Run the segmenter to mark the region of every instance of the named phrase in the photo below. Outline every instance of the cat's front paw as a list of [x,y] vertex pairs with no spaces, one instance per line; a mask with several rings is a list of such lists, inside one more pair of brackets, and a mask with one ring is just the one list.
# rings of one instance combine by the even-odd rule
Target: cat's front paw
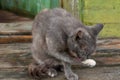
[[87,59],[84,61],[82,61],[82,64],[86,66],[93,67],[96,65],[96,61],[92,59]]
[[48,76],[53,77],[57,76],[57,71],[55,69],[51,68],[50,69],[49,68],[47,72]]
[[66,76],[67,80],[79,80],[78,74],[77,76],[75,73],[71,73],[67,75]]

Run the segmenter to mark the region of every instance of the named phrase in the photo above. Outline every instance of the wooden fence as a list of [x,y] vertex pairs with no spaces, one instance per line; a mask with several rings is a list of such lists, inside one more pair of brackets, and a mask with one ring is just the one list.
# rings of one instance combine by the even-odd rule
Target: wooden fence
[[103,23],[105,27],[104,28],[102,32],[100,33],[100,37],[107,37],[105,38],[111,37],[115,37],[113,38],[118,37],[116,38],[120,37],[120,33],[119,35],[120,31],[120,0],[63,0],[63,8],[64,8],[71,12],[76,18],[80,18],[84,24],[89,25],[95,24],[98,23]]
[[21,15],[21,13],[27,15],[34,16],[35,15],[43,9],[46,8],[51,8],[58,7],[60,2],[58,1],[60,0],[0,0],[0,4],[2,9],[5,9],[16,12],[16,13],[20,13]]
[[14,10],[15,11],[26,13],[30,15],[35,15],[40,11],[45,8],[48,8],[61,7],[67,10],[72,13],[75,17],[81,19],[84,24],[89,25],[95,24],[98,23],[103,23],[105,26],[103,30],[100,34],[100,37],[115,37],[116,38],[120,37],[120,26],[119,28],[120,24],[120,0],[0,0],[1,8],[4,9]]

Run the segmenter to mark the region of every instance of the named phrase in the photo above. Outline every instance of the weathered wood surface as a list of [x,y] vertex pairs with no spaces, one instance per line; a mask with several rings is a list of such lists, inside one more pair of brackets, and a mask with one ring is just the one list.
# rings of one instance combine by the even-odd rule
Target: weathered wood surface
[[[31,35],[30,37],[31,33],[32,25],[33,21],[26,21],[28,22],[24,21],[26,22],[22,22],[10,23],[0,23],[0,36],[1,34],[0,39],[0,43],[10,43],[10,39],[9,39],[5,40],[7,42],[2,42],[3,40],[1,40],[5,38],[6,39],[7,36],[7,39],[10,35],[10,37],[13,36],[21,36],[21,37],[23,40],[20,41],[22,42],[27,41],[25,39],[28,39],[29,36],[29,38],[28,43],[30,39],[32,39]],[[113,26],[109,27],[111,26],[108,27],[112,29],[108,31],[103,31],[108,33],[106,35],[106,37],[110,37],[109,36],[111,37],[116,36],[118,35],[120,30],[118,29],[120,28],[114,28],[114,30],[113,29],[112,27],[115,26],[114,24]],[[112,34],[107,35],[110,31],[111,32],[113,31],[111,30],[116,31],[115,33],[111,35]],[[111,39],[106,39],[108,40],[102,40],[104,43],[106,41],[107,42],[111,41],[112,40]],[[117,39],[113,40],[112,41],[113,41],[116,42],[116,40],[117,40],[118,43],[120,43],[119,39]],[[15,38],[13,42],[12,40],[12,44],[14,42],[20,42],[18,41],[17,41]],[[24,35],[26,35],[26,37],[22,36]],[[102,34],[101,35],[102,37]],[[113,45],[114,47],[114,44]]]
[[[97,52],[92,55],[92,56],[97,62],[97,66],[93,68],[87,68],[83,66],[73,66],[73,70],[79,75],[80,79],[81,80],[120,80],[120,61],[120,44],[119,39],[115,39],[111,40],[110,39],[106,40],[100,40],[96,43],[98,44],[97,48]],[[0,44],[0,80],[34,80],[29,76],[27,72],[27,68],[29,64],[32,60],[30,48],[31,47],[31,43],[15,43],[11,44]],[[64,74],[62,73],[60,73],[58,77],[54,78],[50,78],[48,77],[41,80],[65,80]],[[111,49],[116,49],[112,51],[111,50]],[[103,51],[107,50],[106,51],[106,52]]]
[[[120,80],[120,68],[119,66],[117,67],[97,67],[93,68],[79,69],[74,69],[74,73],[75,71],[78,75],[79,73],[80,80]],[[0,80],[36,80],[34,79],[33,79],[30,77],[29,76],[26,71],[27,71],[26,69],[22,68],[15,68],[17,69],[13,68],[15,69],[4,69],[0,70]],[[49,78],[49,77],[42,79],[38,79],[41,80],[66,80],[63,73],[60,73],[59,76],[58,76],[54,78]]]
[[0,36],[0,44],[9,43],[16,43],[14,42],[24,43],[27,42],[25,43],[30,42],[31,42],[32,38],[32,36],[30,35],[21,35],[17,36],[15,35],[11,35],[9,36]]
[[30,32],[32,27],[32,22],[34,21],[21,21],[23,22],[19,22],[5,23],[0,23],[0,32],[1,34],[0,35],[4,34],[13,33],[20,32],[18,33],[23,32]]
[[[4,22],[2,23],[9,22],[16,22],[20,21],[18,22],[23,21],[31,21],[31,19],[29,18],[24,17],[20,16],[17,15],[8,11],[2,10],[0,10],[0,22]],[[6,3],[5,2],[5,4],[6,4]],[[8,5],[8,4],[7,3],[7,5]]]
[[6,9],[12,11],[23,15],[32,17],[42,10],[42,9],[49,8],[47,9],[51,8],[60,7],[60,2],[59,4],[60,0],[26,0],[28,1],[24,0],[23,1],[19,0],[9,0],[11,1],[7,0],[0,0],[0,6],[2,9]]
[[32,21],[26,21],[24,22],[9,23],[0,23],[0,36],[1,34],[0,39],[0,44],[10,43],[21,42],[31,42],[32,38],[31,33]]
[[[98,40],[97,44],[98,44],[97,48],[96,53],[95,53],[91,56],[94,57],[99,63],[99,59],[101,63],[104,63],[99,65],[107,64],[105,65],[111,65],[112,63],[116,64],[120,64],[120,55],[119,57],[120,53],[120,45],[119,40],[120,42],[119,38],[118,40],[114,39],[116,40],[112,39],[114,40],[107,40],[109,41],[105,40]],[[27,61],[27,62],[30,60],[31,54],[30,55],[31,50],[30,52],[31,43],[15,43],[11,44],[0,44],[0,58],[1,56],[0,60],[1,58],[0,62],[4,62],[2,61],[9,63],[13,63],[14,61],[16,65],[18,62],[16,61],[21,60],[19,61],[24,60],[26,65],[27,64],[29,64],[25,62]],[[28,58],[29,58],[29,60],[25,60]],[[101,61],[103,59],[106,61]],[[21,64],[23,66],[24,66],[22,62]],[[110,61],[113,60],[113,62]],[[0,66],[2,66],[1,64]],[[20,66],[19,64],[18,66]]]

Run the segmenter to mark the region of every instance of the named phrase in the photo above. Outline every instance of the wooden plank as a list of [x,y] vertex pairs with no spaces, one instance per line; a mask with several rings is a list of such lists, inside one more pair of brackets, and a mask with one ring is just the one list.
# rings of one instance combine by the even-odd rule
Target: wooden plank
[[[63,8],[65,9],[69,12],[74,16],[77,18],[82,20],[82,15],[83,15],[82,12],[83,11],[83,4],[82,3],[84,3],[82,2],[83,0],[63,0]],[[81,4],[82,4],[82,5]]]
[[[31,53],[30,49],[31,43],[16,43],[14,44],[0,44],[0,80],[33,80],[28,74],[27,69],[28,65],[32,62],[32,58],[30,53]],[[119,80],[120,78],[118,75],[120,75],[119,73],[120,71],[119,67],[120,63],[120,55],[115,53],[111,53],[109,56],[109,53],[97,53],[92,56],[97,62],[97,66],[93,68],[89,68],[82,66],[77,66],[79,65],[73,66],[73,68],[74,72],[78,74],[81,80],[105,80],[110,80],[111,78],[117,80]],[[102,47],[106,45],[117,45],[118,42],[118,45],[120,40],[116,40],[116,39],[114,40],[100,40],[98,43],[99,47]],[[66,80],[64,75],[63,73],[59,73],[59,76],[54,78],[50,78],[48,77],[41,79],[44,80],[62,80]],[[106,76],[108,75],[112,77],[110,77]],[[101,77],[102,75],[102,79]],[[107,44],[104,44],[105,43]],[[113,55],[114,54],[116,55]]]
[[97,63],[97,66],[119,66],[120,64],[120,56],[118,54],[117,56],[107,57],[96,57],[95,59]]
[[[31,33],[31,25],[33,24],[29,23],[26,23],[27,24],[29,25],[24,25],[25,23],[22,24],[23,23],[15,23],[17,24],[12,23],[8,24],[8,22],[7,24],[1,23],[0,30],[0,35],[30,35]],[[119,28],[120,24],[104,24],[104,27],[102,31],[100,32],[99,37],[102,38],[119,38],[120,36],[119,32],[120,34],[120,26]],[[91,25],[91,23],[87,23],[86,25]],[[8,25],[9,27],[6,26]],[[95,22],[94,24],[96,24]]]
[[[0,59],[1,57],[0,62],[0,69],[9,68],[18,68],[27,67],[32,61],[31,55],[28,53],[24,53],[20,52],[22,53],[15,53],[11,54],[13,53],[9,54],[3,54],[1,55],[0,53]],[[29,54],[29,55],[28,56],[28,54]]]
[[10,36],[0,36],[0,44],[10,43],[14,43],[19,42],[19,43],[30,42],[32,41],[32,36],[30,35],[25,35],[19,36],[21,35],[18,36],[12,35]]
[[32,25],[33,21],[21,21],[23,22],[18,22],[4,23],[0,23],[0,32],[5,32],[3,31],[7,32],[7,31],[9,32],[12,31],[10,32],[14,31],[12,32],[17,31],[31,31],[32,27]]
[[[8,68],[15,68],[13,67],[18,68],[27,67],[27,65],[29,65],[32,61],[33,60],[30,53],[26,52],[27,53],[22,53],[22,51],[18,53],[13,53],[9,54],[11,53],[7,54],[0,54],[0,67],[1,69]],[[103,66],[120,66],[120,55],[108,56],[104,56],[96,55],[98,56],[95,55],[91,57],[93,58],[93,60],[94,58],[97,63],[97,65],[98,67]],[[79,67],[83,68],[86,66],[82,65],[80,66],[76,65],[72,65],[75,67]]]
[[6,35],[31,35],[31,31],[22,31],[24,30],[20,31],[14,31],[16,30],[12,31],[0,31],[0,35],[3,35],[1,36]]
[[31,52],[30,47],[31,47],[31,43],[15,43],[11,44],[0,44],[0,55],[3,55],[1,54],[5,55],[6,53],[6,55],[13,54],[22,54],[26,53],[26,54]]
[[[75,69],[74,67],[73,71],[77,74],[78,74],[79,78],[81,79],[79,80],[120,80],[120,76],[118,75],[120,75],[120,71],[119,66],[117,67],[98,67],[83,69],[79,68]],[[37,80],[35,79],[34,79],[29,76],[26,68],[14,68],[12,69],[1,69],[0,72],[0,80]],[[40,80],[66,80],[66,79],[63,72],[62,72],[60,73],[59,73],[57,77],[53,78],[47,77],[41,79],[40,77]]]
[[0,68],[15,68],[13,67],[18,68],[25,67],[32,61],[31,54],[30,55],[31,51],[30,49],[31,45],[30,43],[21,43],[23,44],[19,43],[14,43],[16,44],[0,44]]
[[[19,43],[14,43],[16,44],[0,44],[0,68],[11,68],[13,67],[18,68],[25,67],[32,62],[32,58],[30,52],[31,54],[30,46],[31,48],[31,43],[21,43],[23,44]],[[108,47],[105,47],[104,45],[104,47],[100,45],[98,46],[99,51],[97,49],[97,53],[93,54],[92,57],[94,59],[97,61],[97,66],[113,66],[120,65],[120,48],[118,48],[116,47],[117,50],[119,50],[118,52],[113,51],[110,52],[109,50],[112,48]],[[105,52],[105,53],[101,51],[100,51],[99,47],[100,49],[101,47],[105,48],[109,48],[107,49],[108,51],[108,53]],[[106,45],[110,44],[110,41],[106,42],[108,41],[104,41],[109,44],[104,44]]]
[[8,43],[23,42],[31,42],[32,38],[31,34],[32,22],[33,21],[26,21],[22,22],[10,23],[0,23],[0,36],[1,34],[0,39],[0,43]]
[[2,10],[0,10],[0,25],[3,21],[3,23],[10,22],[16,22],[20,21],[18,22],[25,21],[31,21],[32,19],[26,17],[20,16],[17,15],[8,11]]
[[120,40],[118,39],[98,39],[97,42],[97,46],[101,46],[110,45],[117,45],[118,44],[119,45],[120,44]]
[[0,79],[3,80],[33,80],[30,76],[29,77],[26,69],[27,68],[12,68],[10,69],[0,69]]
[[[32,22],[33,21],[28,21],[30,22],[24,22],[10,23],[0,23],[0,35],[11,35],[9,34],[18,35],[24,35],[25,34],[26,35],[31,34]],[[120,36],[119,32],[120,34],[120,26],[119,28],[120,24],[104,24],[105,27],[103,28],[102,33],[101,31],[99,37],[102,38],[119,38]],[[86,23],[88,25],[95,24],[97,23]]]
[[[120,40],[118,39],[101,39],[103,40],[98,40],[97,43],[97,51],[96,49],[97,53],[96,55],[104,56],[108,55],[112,56],[110,55],[117,55],[114,53],[120,54],[119,52],[120,48]],[[30,49],[31,43],[14,43],[12,44],[0,44],[0,54],[8,54],[11,53],[9,54],[14,53],[25,53],[30,52]]]
[[60,5],[62,3],[60,1],[62,0],[51,0],[50,4],[50,8],[61,7]]
[[2,0],[0,1],[1,3],[1,8],[4,9],[9,9],[7,10],[13,11],[17,13],[26,15],[27,16],[32,16],[33,17],[34,16],[43,9],[46,8],[52,8],[50,7],[54,8],[52,7],[56,8],[54,7],[59,7],[58,3],[59,5],[59,0],[55,0],[56,2],[55,1],[56,5],[55,4],[51,4],[51,0],[31,0],[27,1],[23,0],[9,0],[11,1],[7,0]]

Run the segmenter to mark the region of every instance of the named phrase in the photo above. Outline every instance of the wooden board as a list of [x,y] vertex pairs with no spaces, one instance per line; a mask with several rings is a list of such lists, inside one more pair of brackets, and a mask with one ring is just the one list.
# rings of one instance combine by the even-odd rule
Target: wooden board
[[[119,47],[120,41],[119,39],[107,39],[105,40],[99,40],[97,43],[98,47],[97,49],[97,53],[96,53],[92,56],[97,62],[97,66],[93,68],[83,67],[85,66],[80,66],[76,65],[72,67],[74,71],[74,72],[78,74],[80,78],[80,80],[120,80],[120,67],[119,69],[120,63],[120,51],[116,52],[117,51],[113,51],[109,52],[109,50],[114,49],[120,50],[120,45]],[[28,71],[27,69],[28,65],[32,62],[31,51],[30,52],[31,43],[16,43],[12,44],[0,44],[0,80],[35,80],[28,75]],[[66,80],[63,72],[60,72],[58,77],[52,78],[47,77],[40,80]],[[107,50],[108,52],[103,53],[105,52],[102,50]],[[117,47],[114,47],[115,46]]]
[[20,32],[24,31],[22,32],[27,31],[31,31],[32,27],[32,22],[34,21],[21,21],[23,22],[18,22],[4,23],[0,23],[0,32],[13,32],[20,31],[18,32],[22,31]]
[[19,35],[19,36],[12,35],[8,36],[0,36],[0,44],[11,43],[16,43],[16,42],[20,43],[24,43],[27,42],[25,43],[30,42],[32,41],[32,36],[30,35],[21,35],[23,36]]
[[[30,46],[31,48],[31,43],[15,43],[13,44],[0,44],[0,68],[11,67],[15,67],[26,66],[30,63],[32,59],[31,57],[31,53]],[[99,43],[96,51],[98,52],[96,53],[94,53],[92,57],[98,62],[98,66],[104,66],[108,65],[106,66],[120,65],[120,45],[119,47],[120,42],[118,40],[114,41],[117,43],[113,43],[115,42],[111,40],[106,40],[104,41],[99,41]],[[117,47],[114,47],[115,46]]]
[[[73,69],[76,74],[78,74],[80,79],[78,80],[120,80],[120,76],[118,75],[120,75],[120,71],[119,66],[117,67],[99,67],[91,68],[83,69],[77,68],[79,69]],[[26,69],[24,68],[15,68],[11,69],[1,69],[0,72],[0,80],[34,80],[36,79],[32,79],[28,74]],[[53,78],[47,77],[39,80],[66,80],[64,74],[65,73],[59,73],[59,75],[57,77]]]
[[30,0],[28,1],[24,0],[0,0],[0,4],[2,9],[7,9],[14,12],[21,14],[23,14],[27,16],[32,16],[33,17],[34,16],[43,9],[48,8],[52,8],[59,7],[60,3],[59,5],[59,0]]
[[83,0],[63,0],[63,4],[62,2],[63,6],[62,7],[72,14],[74,16],[77,18],[82,20],[83,18],[83,4],[84,6]]
[[12,23],[14,22],[10,23],[0,23],[0,36],[1,34],[0,39],[0,44],[9,43],[24,42],[31,42],[32,38],[31,34],[32,22],[33,21],[24,21],[22,22],[16,22]]
[[12,13],[8,11],[2,10],[0,10],[0,23],[4,22],[2,23],[11,22],[16,22],[20,21],[18,22],[25,21],[31,21],[31,19],[26,17],[16,15],[15,13]]

